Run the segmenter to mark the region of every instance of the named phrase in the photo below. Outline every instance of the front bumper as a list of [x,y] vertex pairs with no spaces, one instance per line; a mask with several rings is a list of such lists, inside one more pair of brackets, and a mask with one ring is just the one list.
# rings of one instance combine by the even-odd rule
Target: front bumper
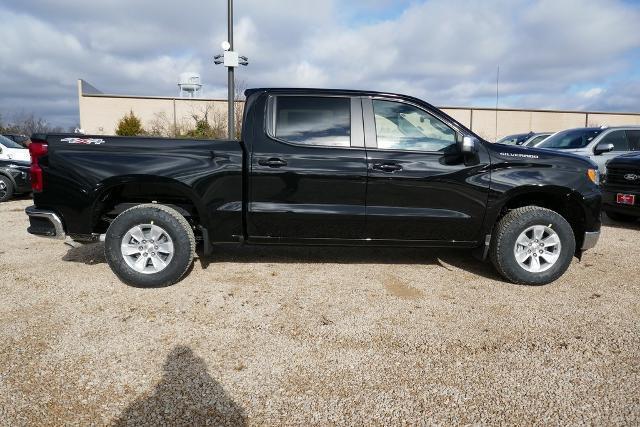
[[65,239],[66,235],[63,224],[59,216],[55,213],[51,211],[38,209],[34,206],[30,206],[25,209],[25,211],[29,218],[30,224],[27,230],[29,233],[37,236],[63,240]]
[[[608,186],[604,188],[603,195],[603,210],[606,212],[612,212],[627,215],[640,217],[640,188],[633,188]],[[635,195],[635,204],[633,205],[617,204],[617,194],[626,194]]]

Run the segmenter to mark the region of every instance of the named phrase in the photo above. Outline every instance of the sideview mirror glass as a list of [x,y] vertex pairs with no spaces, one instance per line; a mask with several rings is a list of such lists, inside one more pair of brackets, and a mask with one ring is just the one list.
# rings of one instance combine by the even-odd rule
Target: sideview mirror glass
[[614,150],[614,145],[611,143],[600,143],[595,147],[594,152],[595,155],[599,155],[605,153],[610,152]]
[[465,154],[471,154],[476,153],[477,149],[478,139],[474,137],[466,136],[464,136],[462,140],[461,147],[461,152]]

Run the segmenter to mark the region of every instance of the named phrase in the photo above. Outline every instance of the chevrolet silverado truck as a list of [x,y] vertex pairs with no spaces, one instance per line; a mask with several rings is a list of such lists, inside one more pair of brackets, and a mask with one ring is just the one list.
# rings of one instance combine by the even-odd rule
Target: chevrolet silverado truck
[[609,218],[615,221],[624,222],[633,222],[640,219],[640,152],[636,151],[615,158],[609,161],[606,166],[607,170],[606,178],[603,184],[603,209]]
[[425,102],[409,96],[363,91],[300,89],[248,89],[241,140],[202,140],[50,134],[33,136],[31,175],[35,206],[27,208],[30,234],[85,243],[104,241],[106,258],[114,273],[125,283],[136,286],[165,286],[179,281],[192,264],[197,242],[202,244],[204,257],[225,243],[300,245],[450,247],[471,249],[482,259],[490,258],[500,274],[509,281],[536,286],[557,280],[568,268],[573,258],[596,244],[600,229],[601,196],[597,166],[589,160],[569,154],[488,143],[448,115]]

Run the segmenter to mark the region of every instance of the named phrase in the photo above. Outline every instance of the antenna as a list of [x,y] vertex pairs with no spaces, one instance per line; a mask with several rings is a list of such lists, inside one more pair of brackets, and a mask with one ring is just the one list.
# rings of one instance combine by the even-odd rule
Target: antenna
[[496,97],[495,118],[495,141],[499,140],[498,139],[497,137],[498,129],[498,116],[499,94],[499,85],[500,71],[500,67],[498,64],[497,68],[496,85]]

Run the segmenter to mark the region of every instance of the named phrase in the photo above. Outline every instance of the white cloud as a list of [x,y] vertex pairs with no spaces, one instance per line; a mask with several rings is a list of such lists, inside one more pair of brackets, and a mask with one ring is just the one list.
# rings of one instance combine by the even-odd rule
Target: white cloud
[[[250,58],[250,67],[239,70],[238,77],[250,86],[297,86],[366,88],[407,93],[440,105],[491,104],[494,98],[496,65],[501,65],[501,104],[522,107],[580,108],[640,110],[639,82],[633,68],[640,64],[640,7],[620,0],[489,0],[482,2],[467,0],[392,1],[286,0],[275,1],[236,0],[236,49]],[[194,70],[202,73],[206,94],[223,95],[227,77],[222,67],[214,67],[211,60],[226,37],[225,2],[126,0],[94,1],[77,0],[11,0],[0,7],[0,113],[18,109],[37,112],[66,126],[76,122],[75,80],[82,77],[106,92],[165,95],[175,95],[177,78],[181,71]]]

